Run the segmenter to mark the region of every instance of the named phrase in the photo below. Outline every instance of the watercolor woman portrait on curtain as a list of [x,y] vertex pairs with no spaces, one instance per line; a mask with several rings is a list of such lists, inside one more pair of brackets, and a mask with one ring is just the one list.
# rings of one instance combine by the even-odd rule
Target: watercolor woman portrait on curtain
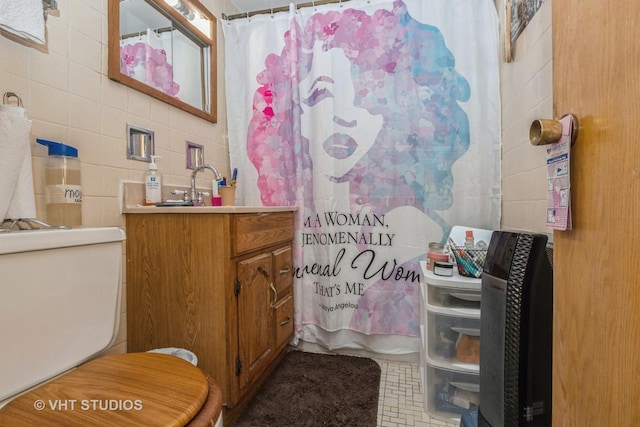
[[[470,99],[470,86],[455,69],[455,60],[438,28],[420,23],[410,16],[403,1],[395,1],[392,10],[379,9],[369,15],[365,11],[345,8],[311,16],[302,30],[294,24],[285,37],[285,46],[280,55],[270,55],[266,61],[266,69],[258,75],[259,88],[254,96],[253,115],[248,134],[247,153],[258,172],[258,185],[264,205],[299,205],[298,226],[304,224],[304,229],[298,233],[297,279],[301,279],[301,323],[319,325],[329,331],[345,328],[368,334],[389,334],[419,336],[419,255],[424,255],[426,243],[420,248],[403,247],[403,238],[416,233],[412,220],[418,216],[440,232],[436,239],[445,239],[451,227],[437,212],[449,209],[453,202],[452,164],[469,148],[469,126],[467,116],[458,103]],[[401,210],[411,216],[393,216]],[[342,229],[336,226],[342,217]]]

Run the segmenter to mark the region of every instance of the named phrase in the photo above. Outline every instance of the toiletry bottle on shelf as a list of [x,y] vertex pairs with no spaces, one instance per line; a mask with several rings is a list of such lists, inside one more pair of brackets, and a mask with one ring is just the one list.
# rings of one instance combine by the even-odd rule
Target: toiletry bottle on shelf
[[148,169],[144,174],[145,198],[143,202],[144,205],[154,205],[162,201],[162,177],[155,162],[155,158],[160,158],[160,156],[151,156],[151,162],[149,165]]
[[81,175],[81,165],[76,148],[62,143],[39,138],[35,140],[40,144],[48,147],[48,155],[45,165],[45,173],[46,221],[49,225],[60,226],[82,226],[82,198]]
[[468,230],[466,231],[465,244],[465,248],[468,249],[473,249],[475,248],[475,244],[473,232],[472,230]]
[[212,182],[212,192],[211,205],[214,206],[221,206],[222,204],[222,199],[220,195],[219,194],[218,183],[215,179]]

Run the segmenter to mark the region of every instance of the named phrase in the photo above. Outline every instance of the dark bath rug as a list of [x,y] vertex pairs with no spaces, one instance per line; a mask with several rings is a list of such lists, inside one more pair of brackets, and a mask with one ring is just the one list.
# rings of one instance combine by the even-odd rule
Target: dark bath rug
[[258,392],[245,411],[234,426],[253,427],[325,426],[376,427],[381,368],[373,359],[361,357],[321,354],[298,351],[290,351],[283,359],[272,375]]

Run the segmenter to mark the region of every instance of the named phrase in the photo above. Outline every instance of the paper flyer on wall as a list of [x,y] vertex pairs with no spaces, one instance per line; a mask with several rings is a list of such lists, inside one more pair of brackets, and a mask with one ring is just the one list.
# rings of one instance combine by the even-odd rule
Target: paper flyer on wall
[[562,126],[562,134],[558,142],[551,144],[547,146],[547,178],[548,182],[547,195],[547,227],[556,230],[568,230],[572,229],[571,214],[570,175],[570,157],[572,134],[572,123],[570,115],[559,120]]

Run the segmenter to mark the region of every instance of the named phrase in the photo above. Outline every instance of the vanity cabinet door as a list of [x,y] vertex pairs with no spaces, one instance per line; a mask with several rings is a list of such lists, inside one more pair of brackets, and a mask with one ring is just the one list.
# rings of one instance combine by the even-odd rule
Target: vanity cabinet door
[[273,346],[272,335],[273,325],[272,306],[273,266],[271,253],[267,252],[242,261],[237,262],[237,278],[239,283],[238,304],[238,334],[239,356],[239,387],[241,391],[249,384],[267,367],[272,360]]
[[274,359],[279,351],[286,346],[293,333],[292,251],[291,244],[271,251],[265,252],[237,263],[239,291],[238,296],[238,318],[239,350],[239,386],[240,390],[252,383]]

